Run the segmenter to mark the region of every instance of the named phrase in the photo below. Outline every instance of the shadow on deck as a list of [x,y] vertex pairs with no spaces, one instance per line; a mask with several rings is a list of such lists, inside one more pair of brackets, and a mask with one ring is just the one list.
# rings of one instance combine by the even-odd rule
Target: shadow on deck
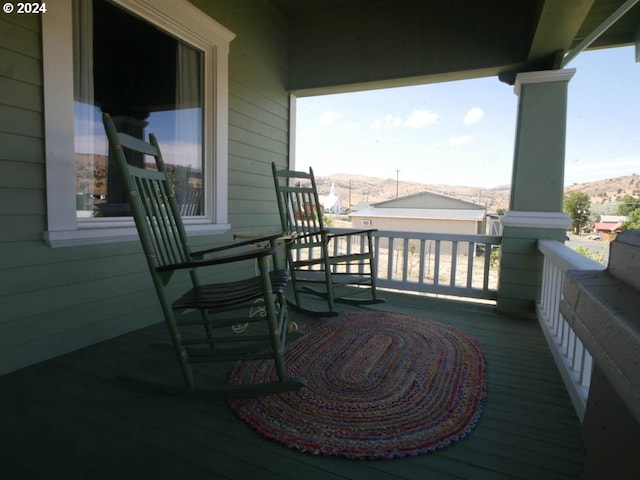
[[[461,328],[481,340],[488,366],[488,396],[481,419],[469,437],[438,452],[412,458],[376,461],[354,461],[299,453],[262,438],[233,414],[224,401],[175,397],[131,391],[115,380],[116,376],[127,373],[146,376],[163,373],[177,382],[181,381],[174,357],[149,345],[166,339],[164,325],[160,324],[0,377],[0,456],[4,478],[9,479],[217,479],[434,479],[565,479],[581,477],[585,457],[580,425],[537,322],[496,315],[493,306],[385,292],[386,304],[376,305],[376,309],[410,313]],[[222,382],[226,371],[222,368],[216,374]]]

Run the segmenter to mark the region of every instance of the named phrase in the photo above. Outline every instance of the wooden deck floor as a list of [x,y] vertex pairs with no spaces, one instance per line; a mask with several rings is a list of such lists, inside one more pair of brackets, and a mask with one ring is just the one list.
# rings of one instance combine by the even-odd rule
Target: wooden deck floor
[[440,451],[414,458],[379,461],[353,461],[299,453],[264,439],[235,417],[224,401],[174,397],[131,391],[114,379],[124,372],[165,372],[170,377],[180,379],[172,355],[147,345],[166,338],[163,324],[136,332],[0,377],[0,466],[3,479],[267,479],[382,479],[527,479],[544,480],[580,478],[585,457],[578,421],[537,323],[500,316],[489,306],[431,298],[388,293],[388,302],[375,308],[409,313],[463,328],[481,341],[488,365],[488,396],[481,420],[469,437]]

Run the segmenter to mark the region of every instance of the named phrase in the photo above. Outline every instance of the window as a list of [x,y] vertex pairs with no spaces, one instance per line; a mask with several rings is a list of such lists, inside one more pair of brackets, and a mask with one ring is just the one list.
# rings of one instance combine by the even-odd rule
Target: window
[[[43,17],[43,61],[44,71],[48,223],[45,238],[51,246],[75,245],[112,242],[137,238],[115,167],[110,166],[106,141],[101,121],[101,111],[109,112],[122,130],[145,139],[150,131],[156,134],[172,177],[189,234],[210,234],[228,229],[226,206],[227,178],[227,69],[229,43],[234,35],[188,2],[171,0],[64,0],[59,8],[53,9]],[[151,163],[145,158],[129,159],[146,168]]]
[[[130,216],[129,210],[119,171],[110,159],[101,119],[102,111],[110,113],[118,129],[139,138],[148,138],[149,133],[154,132],[160,141],[165,163],[174,184],[178,204],[186,216],[204,216],[203,192],[203,137],[202,52],[166,33],[105,0],[74,2],[74,138],[76,169],[76,210],[78,219],[101,217]],[[140,157],[128,161],[142,168],[156,168],[153,159]],[[113,31],[126,32],[126,35],[111,35]]]

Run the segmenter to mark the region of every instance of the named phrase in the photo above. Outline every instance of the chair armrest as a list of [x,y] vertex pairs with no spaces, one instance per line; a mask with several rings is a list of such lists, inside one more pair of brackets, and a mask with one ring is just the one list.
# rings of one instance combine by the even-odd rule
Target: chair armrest
[[330,231],[325,232],[329,235],[329,236],[333,238],[340,237],[355,235],[361,235],[365,234],[369,236],[373,233],[377,231],[377,229],[367,229],[365,230],[357,230],[346,232],[333,233]]
[[373,233],[377,231],[377,229],[355,230],[344,232],[334,233],[330,230],[326,229],[305,233],[298,233],[296,232],[290,235],[292,239],[301,238],[318,235],[324,235],[329,238],[334,238],[355,235],[361,235],[365,234],[370,236]]
[[271,242],[283,236],[282,232],[270,235],[253,238],[246,240],[238,242],[228,244],[199,251],[192,252],[191,256],[195,259],[202,259],[204,256],[209,254],[246,246],[267,241]]
[[246,252],[236,255],[230,255],[218,257],[206,260],[198,260],[190,262],[185,262],[161,266],[155,269],[158,272],[164,272],[182,269],[189,269],[223,264],[255,259],[267,256],[273,256],[275,253],[275,248],[269,248],[266,247]]
[[329,235],[331,234],[329,230],[319,230],[315,231],[302,233],[298,232],[294,232],[289,235],[292,240],[314,236],[321,235]]

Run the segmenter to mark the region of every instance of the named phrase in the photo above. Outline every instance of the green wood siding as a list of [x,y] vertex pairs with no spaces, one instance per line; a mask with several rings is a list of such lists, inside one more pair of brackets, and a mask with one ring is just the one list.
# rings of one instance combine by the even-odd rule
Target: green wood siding
[[[161,317],[139,245],[132,243],[51,249],[43,240],[46,223],[46,195],[40,22],[36,15],[0,16],[0,169],[0,272],[0,374],[157,322]],[[286,166],[288,153],[289,96],[284,87],[286,72],[286,22],[265,0],[215,1],[192,2],[238,35],[231,45],[229,85],[229,219],[233,230],[226,235],[193,238],[194,248],[229,240],[238,231],[275,231],[279,223],[270,170],[271,160]]]
[[521,228],[505,227],[501,249],[501,265],[498,295],[499,301],[498,310],[504,313],[525,316],[533,316],[535,301],[539,300],[539,295],[542,279],[543,255],[538,251],[537,244],[538,239],[545,238],[560,240],[564,239],[564,231],[551,229]]
[[289,96],[284,87],[287,73],[287,25],[285,19],[266,1],[243,0],[231,2],[220,0],[189,0],[195,5],[238,35],[230,44],[229,72],[229,220],[234,230],[250,232],[273,231],[279,228],[279,220],[271,173],[271,161],[285,167],[288,160]]

